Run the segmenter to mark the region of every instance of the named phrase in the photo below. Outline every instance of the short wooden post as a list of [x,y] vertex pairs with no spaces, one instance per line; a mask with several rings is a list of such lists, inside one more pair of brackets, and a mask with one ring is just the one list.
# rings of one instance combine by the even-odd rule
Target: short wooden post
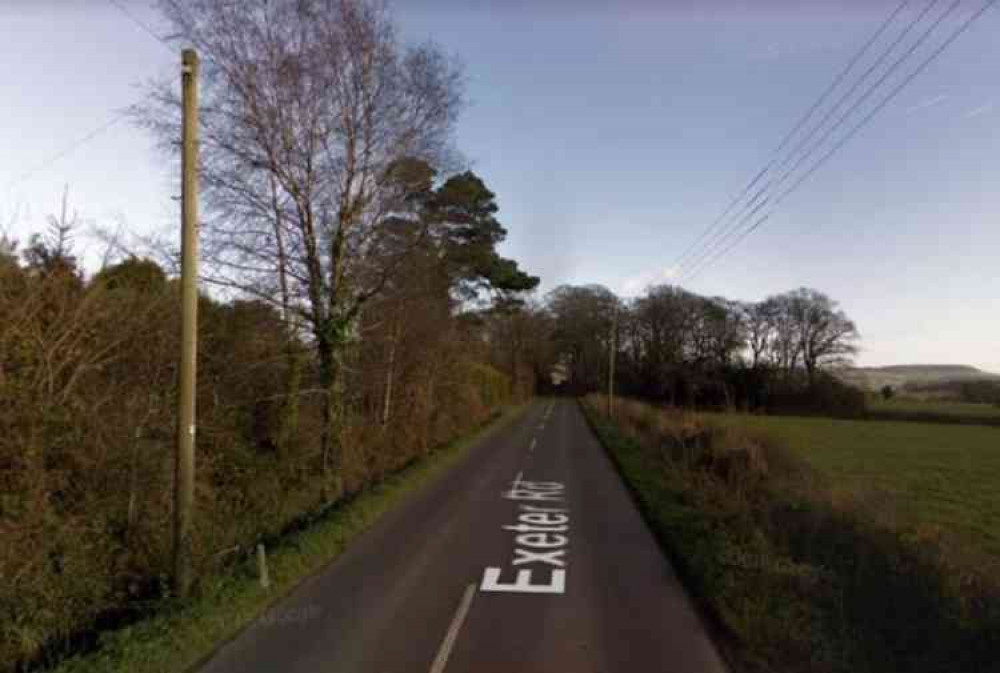
[[265,589],[269,588],[270,584],[266,556],[265,546],[261,543],[256,546],[257,556],[258,573],[261,587]]

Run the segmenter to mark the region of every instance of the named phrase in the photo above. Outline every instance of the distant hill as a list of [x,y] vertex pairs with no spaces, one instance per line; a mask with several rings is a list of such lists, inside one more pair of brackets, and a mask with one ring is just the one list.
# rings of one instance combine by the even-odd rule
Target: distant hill
[[968,365],[951,365],[931,364],[929,365],[901,365],[878,367],[861,367],[847,368],[839,372],[839,376],[848,383],[871,390],[877,390],[888,384],[897,389],[908,383],[933,383],[951,381],[994,380],[1000,381],[1000,375],[984,371]]

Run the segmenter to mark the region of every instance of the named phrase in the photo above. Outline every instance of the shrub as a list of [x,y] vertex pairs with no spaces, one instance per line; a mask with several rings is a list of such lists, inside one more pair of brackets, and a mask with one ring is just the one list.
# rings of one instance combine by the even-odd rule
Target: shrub
[[[0,578],[0,651],[1,671],[31,661],[43,663],[96,638],[97,630],[127,623],[164,604],[168,595],[179,314],[178,287],[152,262],[132,259],[102,272],[88,284],[64,269],[48,274],[0,260],[0,489]],[[201,296],[198,369],[197,516],[194,537],[197,574],[209,578],[235,550],[282,532],[329,506],[330,475],[324,473],[319,448],[323,395],[305,345],[269,304],[253,301],[220,302]],[[365,406],[366,399],[382,400],[367,367],[349,370],[347,417],[340,439],[345,452],[341,475],[348,494],[359,492],[432,448],[476,427],[514,397],[507,376],[480,362],[484,359],[441,329],[417,335],[408,341],[408,360],[397,376],[395,412],[386,424],[379,423],[381,407]]]

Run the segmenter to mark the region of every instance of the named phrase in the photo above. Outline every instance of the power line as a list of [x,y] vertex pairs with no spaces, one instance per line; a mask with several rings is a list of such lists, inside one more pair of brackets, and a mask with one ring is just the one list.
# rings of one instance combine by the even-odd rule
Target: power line
[[888,78],[905,61],[924,43],[943,21],[957,9],[962,0],[955,0],[946,10],[918,39],[900,58],[896,60],[876,82],[829,128],[823,134],[817,142],[813,144],[807,152],[794,163],[792,167],[781,176],[775,186],[779,186],[814,152],[849,118],[851,114],[863,104]]
[[8,190],[17,184],[31,177],[42,170],[71,154],[86,144],[100,136],[130,116],[133,106],[128,106],[111,115],[107,120],[38,163],[5,183],[3,189]]
[[32,176],[41,170],[72,153],[83,145],[98,137],[123,120],[127,117],[128,112],[124,111],[116,114],[99,126],[93,129],[86,134],[6,183],[4,189],[8,189]]
[[[832,126],[826,129],[819,139],[787,170],[775,180],[769,181],[767,187],[776,189],[785,183],[796,170],[819,149],[822,145],[886,80],[903,63],[924,43],[942,21],[956,9],[961,0],[955,0],[951,6],[915,41],[903,55],[890,65],[880,78],[865,91]],[[782,162],[783,166],[830,118],[870,75],[929,12],[937,4],[938,0],[933,0],[904,28],[902,32],[883,52],[872,66],[866,70],[848,92],[844,94],[824,116],[822,120]],[[746,218],[740,221],[729,225],[701,250],[696,260],[688,266],[688,271],[697,267],[710,257],[738,232],[746,222]]]
[[[837,87],[852,68],[886,30],[911,0],[902,0],[877,29],[847,63],[843,70],[837,75],[831,85],[823,92],[786,135],[772,153],[772,158],[728,205],[725,209],[682,254],[674,264],[674,268],[680,268],[690,253],[695,250],[708,234],[718,226],[732,210],[735,205],[745,196],[770,169],[774,164],[779,154],[793,137],[808,121],[826,99]],[[759,192],[751,202],[760,196]]]
[[[901,65],[924,43],[942,22],[955,11],[962,0],[955,1],[941,14],[895,62],[861,95],[833,125],[826,129],[817,142],[813,143],[805,153],[801,155],[797,161],[776,180],[769,181],[767,187],[777,189],[808,159],[820,148],[823,144],[888,78]],[[920,14],[904,28],[902,32],[874,63],[828,112],[820,123],[804,140],[811,139],[817,131],[847,99],[851,97],[860,85],[885,59],[926,15],[937,4],[938,0],[932,0]],[[688,267],[688,271],[697,267],[713,254],[739,231],[748,218],[744,218],[738,222],[726,228],[700,251],[697,259]],[[785,160],[782,165],[802,147],[801,142]]]
[[145,22],[140,19],[119,0],[108,0],[108,2],[116,8],[133,23],[146,33],[174,53],[174,49],[166,38],[160,35]]
[[[130,111],[126,109],[116,113],[103,123],[57,152],[6,183],[4,189],[8,189],[32,176],[50,165],[71,154],[82,146],[101,135],[126,118]],[[166,38],[159,35],[147,24],[137,17],[119,0],[108,0],[110,4],[120,11],[137,26],[174,54],[174,49]]]
[[[716,241],[715,249],[703,255],[696,266],[689,269],[686,280],[692,279],[713,262],[724,255],[770,218],[779,204],[793,192],[866,124],[949,44],[961,34],[991,3],[988,3],[965,24],[956,31],[927,59],[894,89],[824,155],[817,161],[790,187],[785,190],[777,197],[768,213],[733,240],[732,236],[737,233],[749,218],[745,218],[722,237]],[[838,128],[863,101],[880,86],[896,67],[910,56],[957,6],[961,0],[956,0],[951,6],[891,68],[841,117],[831,130]],[[819,143],[815,144],[778,182],[780,184],[807,158],[815,151],[831,133],[827,132]],[[727,239],[732,240],[731,245],[723,247]]]
[[731,202],[727,206],[724,210],[701,234],[682,254],[674,264],[674,268],[680,268],[688,254],[697,248],[706,235],[716,227],[731,211],[734,206],[743,199],[743,198],[765,174],[770,167],[770,163],[761,169],[757,174]]
[[[780,168],[784,168],[788,163],[815,135],[833,116],[845,102],[849,100],[870,75],[877,70],[910,33],[930,12],[937,5],[940,0],[931,0],[904,28],[900,33],[872,64],[868,67],[854,83],[847,92],[843,94],[837,102],[829,108],[822,118],[812,130],[801,139],[781,163]],[[905,57],[888,68],[890,73]],[[951,6],[952,12],[957,5],[957,2]],[[911,46],[909,53],[916,47]],[[806,155],[810,154],[807,150]]]
[[[794,127],[784,138],[774,153],[779,153],[812,116],[822,104],[844,79],[851,70],[868,50],[888,28],[896,18],[907,6],[911,0],[902,0],[865,43],[848,62],[846,66],[838,74],[830,85],[821,95]],[[932,0],[932,6],[938,0]]]
[[773,213],[778,204],[795,191],[864,127],[893,99],[935,60],[976,21],[990,8],[995,4],[997,0],[989,0],[966,20],[913,71],[905,78],[824,155],[811,166],[809,170],[779,196],[770,211],[763,216],[724,249],[688,275],[687,280],[691,280],[713,262],[725,255],[751,233],[765,223]]
[[[864,72],[858,78],[854,83],[829,109],[819,122],[778,162],[776,157],[770,161],[771,165],[777,162],[780,168],[784,168],[788,163],[815,135],[841,106],[854,95],[858,88],[885,60],[936,4],[940,0],[932,0],[920,13],[905,26],[901,32]],[[747,219],[746,213],[750,206],[748,205],[738,211],[735,217],[737,221],[728,223],[713,235],[696,254],[693,260],[689,259],[687,264],[688,270],[697,267],[737,231],[743,226]],[[764,201],[771,201],[770,190],[784,184],[795,167],[791,171],[787,171],[776,180],[772,178],[765,183],[764,191],[769,192]],[[908,3],[904,2],[893,11],[874,34],[873,38],[879,37]],[[795,168],[817,150],[815,144],[796,162]],[[851,60],[852,65],[858,61],[864,52],[860,52],[857,56]],[[876,39],[870,39],[864,46],[865,52]],[[848,114],[852,113],[860,102],[856,102],[849,110]],[[829,131],[823,135],[824,141],[829,135]],[[869,88],[868,95],[873,90]]]

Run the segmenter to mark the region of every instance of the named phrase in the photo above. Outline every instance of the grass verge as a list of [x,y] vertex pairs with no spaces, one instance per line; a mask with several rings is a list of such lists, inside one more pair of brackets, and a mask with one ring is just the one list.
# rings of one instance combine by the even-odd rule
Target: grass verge
[[306,529],[290,534],[267,551],[271,585],[269,590],[260,589],[256,576],[253,558],[247,558],[223,573],[203,580],[200,595],[187,601],[168,604],[157,614],[125,628],[101,634],[98,648],[93,652],[67,659],[49,670],[55,673],[112,673],[122,671],[133,673],[173,673],[190,670],[211,655],[219,645],[234,637],[307,578],[322,569],[341,554],[348,544],[375,524],[379,518],[457,463],[470,445],[508,424],[522,412],[526,405],[522,404],[508,409],[482,428],[421,458],[345,503],[334,507]]
[[971,566],[961,565],[941,545],[908,529],[885,526],[863,500],[837,500],[829,480],[765,432],[626,401],[618,406],[614,423],[603,416],[601,397],[583,401],[589,420],[638,499],[650,526],[668,549],[690,589],[720,625],[726,641],[722,644],[734,672],[831,673],[994,673],[1000,669],[1000,579]]

